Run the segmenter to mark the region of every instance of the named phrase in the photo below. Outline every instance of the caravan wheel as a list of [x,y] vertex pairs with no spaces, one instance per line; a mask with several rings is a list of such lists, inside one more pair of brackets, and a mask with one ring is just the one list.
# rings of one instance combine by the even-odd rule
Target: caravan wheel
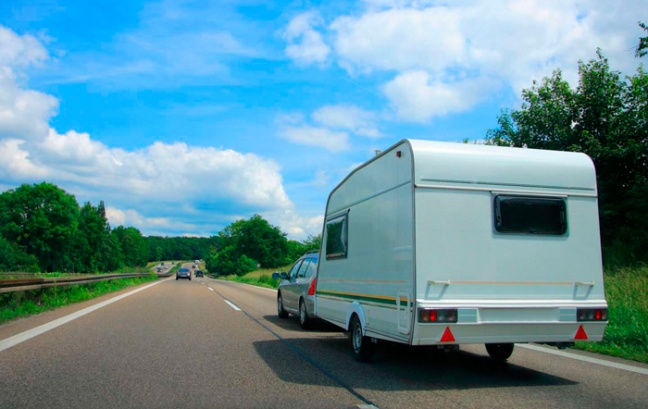
[[513,343],[503,343],[499,344],[485,344],[486,349],[491,358],[497,361],[502,362],[506,361],[513,353],[514,345]]
[[358,317],[354,315],[351,322],[350,330],[353,356],[356,361],[362,362],[366,362],[370,361],[373,355],[374,346],[369,337],[363,336],[362,326]]

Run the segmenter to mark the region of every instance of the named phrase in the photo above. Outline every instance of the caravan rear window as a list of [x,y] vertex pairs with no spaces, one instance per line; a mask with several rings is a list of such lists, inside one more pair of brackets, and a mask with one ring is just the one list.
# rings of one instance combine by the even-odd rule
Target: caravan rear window
[[347,235],[348,231],[348,212],[342,216],[333,219],[327,222],[326,227],[326,259],[344,258],[347,256],[348,248],[348,239]]
[[535,197],[500,195],[494,197],[494,222],[496,231],[503,233],[522,233],[531,234],[562,235],[566,233],[567,229],[566,207],[564,199],[559,198]]

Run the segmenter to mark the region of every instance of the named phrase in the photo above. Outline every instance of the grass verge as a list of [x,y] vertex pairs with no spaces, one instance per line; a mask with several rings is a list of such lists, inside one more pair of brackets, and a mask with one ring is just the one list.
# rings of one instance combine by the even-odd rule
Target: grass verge
[[156,275],[150,275],[145,277],[118,279],[85,284],[60,287],[54,287],[37,290],[22,291],[0,294],[0,324],[18,318],[36,314],[63,306],[87,300],[128,287],[137,285],[158,279]]
[[228,281],[232,281],[254,285],[263,287],[276,289],[278,287],[279,281],[272,278],[272,274],[276,271],[287,271],[291,265],[286,266],[273,269],[259,269],[240,277],[235,275],[225,276],[219,276],[216,278]]
[[576,342],[576,348],[642,362],[648,363],[648,266],[639,267],[610,269],[606,271],[605,280],[606,297],[608,304],[609,322],[605,331],[603,341],[599,343]]

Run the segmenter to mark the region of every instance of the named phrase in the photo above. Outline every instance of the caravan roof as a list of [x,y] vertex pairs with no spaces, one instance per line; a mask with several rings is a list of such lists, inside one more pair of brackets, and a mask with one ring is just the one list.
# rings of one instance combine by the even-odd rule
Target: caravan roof
[[485,145],[424,141],[420,140],[408,140],[413,153],[414,171],[414,183],[424,185],[428,184],[441,185],[447,184],[494,188],[498,186],[515,187],[530,187],[551,190],[556,189],[596,196],[596,180],[591,159],[584,153],[564,152]]

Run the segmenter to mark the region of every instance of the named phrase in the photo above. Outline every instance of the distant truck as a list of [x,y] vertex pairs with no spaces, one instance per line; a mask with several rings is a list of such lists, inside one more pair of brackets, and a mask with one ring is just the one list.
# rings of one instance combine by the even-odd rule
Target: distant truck
[[511,356],[514,343],[538,342],[565,348],[576,340],[601,341],[607,321],[607,306],[604,294],[595,168],[586,154],[503,147],[411,140],[403,140],[355,169],[333,190],[327,201],[316,289],[315,312],[317,316],[350,332],[354,357],[360,361],[370,360],[375,342],[384,340],[414,345],[436,345],[440,348],[456,348],[461,344],[484,343],[492,359],[503,361]]

